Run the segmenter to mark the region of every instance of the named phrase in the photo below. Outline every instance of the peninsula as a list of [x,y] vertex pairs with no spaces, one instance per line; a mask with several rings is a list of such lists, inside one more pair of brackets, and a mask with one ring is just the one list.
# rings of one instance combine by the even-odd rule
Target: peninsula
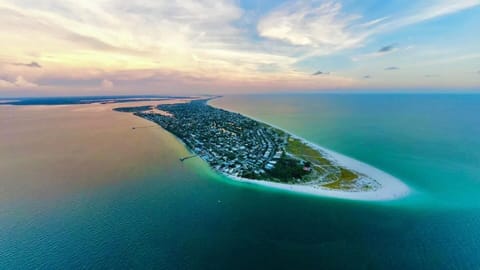
[[[154,122],[173,134],[183,142],[194,155],[199,157],[205,161],[215,170],[233,179],[302,192],[338,196],[347,198],[374,199],[391,199],[405,194],[408,188],[392,177],[370,166],[321,148],[285,131],[267,124],[233,112],[213,107],[207,104],[209,99],[199,99],[184,103],[164,104],[156,106],[148,106],[116,108],[117,111],[134,113],[135,115]],[[388,190],[388,185],[394,183],[395,189],[390,189],[390,194],[386,196],[378,191]]]

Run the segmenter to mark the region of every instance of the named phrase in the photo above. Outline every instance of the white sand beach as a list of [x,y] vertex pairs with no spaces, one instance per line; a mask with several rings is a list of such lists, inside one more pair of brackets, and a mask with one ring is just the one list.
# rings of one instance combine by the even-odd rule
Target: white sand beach
[[265,186],[280,189],[314,195],[354,200],[379,201],[392,200],[407,196],[412,190],[400,180],[391,175],[365,163],[324,148],[307,141],[297,136],[291,135],[312,147],[327,153],[338,165],[341,165],[349,169],[365,175],[375,180],[382,186],[375,191],[346,191],[329,189],[316,186],[297,184],[287,184],[268,181],[246,179],[225,174],[228,177],[237,181]]

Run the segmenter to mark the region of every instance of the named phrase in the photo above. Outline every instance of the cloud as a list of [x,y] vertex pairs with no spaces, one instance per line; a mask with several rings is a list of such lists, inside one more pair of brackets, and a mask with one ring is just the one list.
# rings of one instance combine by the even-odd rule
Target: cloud
[[[30,79],[44,87],[49,80],[59,88],[70,89],[69,80],[75,79],[97,90],[109,80],[116,89],[123,87],[127,80],[149,80],[159,73],[166,74],[162,80],[152,80],[151,89],[158,89],[170,74],[175,74],[174,79],[180,84],[189,81],[186,87],[208,81],[235,83],[240,82],[266,84],[271,81],[279,81],[280,87],[287,80],[312,83],[311,88],[320,88],[327,80],[349,85],[353,79],[330,76],[313,77],[309,72],[295,71],[296,64],[309,56],[326,55],[346,49],[360,47],[367,43],[371,37],[432,18],[449,14],[476,5],[478,1],[468,0],[449,1],[443,0],[408,1],[399,9],[378,9],[378,17],[372,17],[370,10],[362,14],[357,6],[349,6],[352,1],[331,0],[291,1],[278,5],[266,13],[251,15],[254,10],[242,10],[241,1],[231,0],[199,0],[165,1],[144,0],[132,1],[110,0],[93,1],[53,0],[0,0],[0,39],[10,41],[2,43],[1,61],[6,64],[0,67],[7,78],[1,85],[15,84],[17,74],[22,74],[25,85]],[[385,46],[378,51],[375,46],[371,52],[376,54],[393,52],[389,44],[380,44]],[[7,63],[15,63],[26,68],[14,67]],[[389,14],[380,14],[385,10],[395,10]],[[130,77],[120,78],[123,71]],[[128,86],[138,90],[134,82]]]
[[268,73],[277,72],[281,70],[281,69],[278,64],[272,63],[266,63],[264,64],[262,63],[258,65],[257,70],[260,72],[264,72]]
[[38,85],[32,82],[28,81],[24,78],[21,76],[17,76],[16,80],[15,80],[14,84],[18,87],[30,88],[37,87]]
[[174,48],[182,50],[187,49],[193,45],[206,48],[208,44],[224,45],[228,43],[233,46],[240,39],[241,30],[231,25],[234,21],[240,19],[243,11],[231,0],[187,0],[179,2],[151,1],[147,0],[126,2],[117,0],[107,1],[83,1],[85,2],[48,0],[38,1],[21,0],[19,1],[0,1],[0,22],[10,26],[12,32],[19,30],[41,36],[40,44],[53,38],[65,42],[73,41],[75,45],[103,51],[133,52],[160,51]]
[[434,66],[450,64],[451,65],[458,65],[453,63],[464,61],[469,61],[477,59],[480,59],[480,54],[478,53],[474,53],[470,54],[460,55],[457,53],[450,57],[449,56],[444,54],[442,57],[438,57],[431,61],[425,61],[421,63],[416,64],[416,66]]
[[356,15],[350,15],[342,13],[342,4],[334,2],[325,2],[316,6],[317,1],[311,2],[298,1],[293,3],[284,5],[270,13],[259,21],[257,28],[260,36],[271,39],[282,41],[295,46],[306,46],[319,49],[326,52],[357,46],[362,41],[364,37],[353,32],[350,26],[360,18]]
[[480,5],[480,1],[476,0],[457,0],[453,1],[449,0],[435,0],[431,1],[418,1],[415,12],[411,12],[404,16],[396,20],[390,22],[383,25],[383,29],[390,27],[394,29],[418,23],[454,13],[470,8]]
[[[367,59],[369,59],[381,57],[394,52],[398,50],[398,48],[396,45],[392,44],[391,45],[387,45],[382,47],[376,51],[372,53],[362,54],[354,56],[350,59],[355,62]],[[410,48],[411,47],[408,47],[404,49],[406,50]]]
[[[413,1],[397,12],[378,18],[366,20],[362,14],[347,12],[339,1],[296,1],[281,5],[262,18],[257,25],[257,31],[261,37],[279,41],[294,46],[308,47],[312,50],[307,52],[307,56],[328,54],[335,51],[362,46],[369,37],[387,32],[391,32],[403,27],[461,11],[479,5],[480,1],[476,0],[431,0],[427,1]],[[385,53],[394,51],[395,45],[389,45],[380,49],[377,53]]]
[[381,48],[376,52],[378,53],[385,53],[393,51],[397,48],[396,47],[393,43],[392,45],[388,45]]
[[[299,54],[299,60],[314,56],[325,55],[341,50],[360,47],[371,37],[380,34],[394,31],[400,28],[457,12],[480,5],[480,0],[461,0],[455,1],[447,0],[411,1],[398,11],[379,18],[370,18],[344,9],[342,3],[334,0],[318,1],[306,1],[298,0],[281,5],[260,19],[256,29],[261,37],[287,45],[294,49],[302,48],[304,51]],[[396,45],[389,45],[381,48],[377,52],[352,58],[353,62],[365,58],[378,57],[396,50]]]
[[385,70],[389,70],[390,71],[394,70],[398,70],[401,68],[394,66],[389,66],[391,67],[386,67]]
[[325,75],[329,75],[330,73],[331,72],[326,72],[318,71],[314,73],[313,72],[312,76]]
[[114,83],[110,80],[108,80],[104,79],[103,81],[102,79],[101,86],[103,88],[110,89],[114,87]]
[[318,91],[324,89],[351,87],[355,81],[351,78],[339,76],[331,74],[327,76],[313,76],[300,71],[293,71],[287,76],[282,73],[270,73],[262,74],[262,77],[248,78],[220,78],[214,74],[207,75],[203,74],[197,74],[173,71],[169,70],[147,69],[143,70],[124,70],[120,71],[86,75],[79,77],[64,78],[59,74],[53,74],[48,78],[43,78],[36,81],[40,86],[42,90],[55,91],[63,91],[67,89],[72,93],[103,93],[105,89],[100,88],[102,80],[106,79],[114,82],[114,89],[117,94],[148,93],[158,93],[190,95],[202,93],[213,93],[217,94],[267,92],[304,90],[305,91]]
[[11,88],[15,87],[15,84],[7,80],[0,79],[0,88]]
[[[8,29],[0,30],[0,39],[8,39],[12,41],[2,45],[24,57],[26,52],[37,53],[43,64],[48,64],[48,71],[57,69],[68,77],[72,69],[78,72],[95,69],[113,72],[126,69],[155,69],[198,74],[207,74],[221,77],[262,77],[271,73],[280,73],[287,77],[292,71],[291,65],[296,61],[295,57],[290,56],[295,50],[272,44],[264,40],[252,41],[251,34],[242,22],[245,11],[236,5],[238,1],[224,0],[210,0],[160,1],[144,0],[127,2],[118,0],[100,1],[60,1],[50,0],[34,1],[30,0],[0,1],[0,25],[9,25]],[[38,40],[37,44],[33,47],[31,40]]]
[[42,67],[39,63],[35,62],[32,62],[28,63],[14,63],[11,65],[20,66],[21,66],[33,68],[42,68]]
[[38,85],[25,79],[24,77],[19,75],[13,80],[4,79],[0,79],[0,88],[34,88],[38,86]]

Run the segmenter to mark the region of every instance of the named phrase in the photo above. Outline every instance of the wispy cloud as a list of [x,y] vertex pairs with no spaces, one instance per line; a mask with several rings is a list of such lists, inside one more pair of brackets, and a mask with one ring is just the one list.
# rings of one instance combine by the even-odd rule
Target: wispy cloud
[[385,70],[389,71],[398,70],[401,68],[394,66],[389,66],[391,67],[386,67]]
[[18,76],[15,81],[14,84],[18,87],[33,88],[38,86],[38,85],[34,83],[27,80],[21,76]]
[[324,75],[328,75],[331,73],[329,72],[328,72],[319,71],[315,72],[311,75],[314,76]]
[[0,79],[0,88],[7,88],[11,89],[16,88],[33,88],[38,87],[38,85],[25,79],[23,76],[17,76],[16,78],[12,80],[4,79]]
[[308,2],[299,1],[290,4],[286,4],[275,10],[260,20],[257,27],[259,34],[263,37],[282,41],[295,46],[306,46],[311,47],[326,53],[333,51],[358,45],[365,37],[357,32],[352,29],[352,25],[361,17],[355,14],[351,15],[342,12],[342,5],[337,2],[323,2],[318,5],[318,1]]
[[14,63],[11,65],[17,66],[21,66],[33,68],[42,68],[42,67],[39,63],[35,62],[32,62],[28,63]]
[[[257,27],[260,36],[285,42],[294,46],[309,47],[313,50],[307,55],[320,55],[329,53],[339,50],[361,46],[369,37],[386,32],[390,32],[406,26],[454,13],[480,5],[480,0],[460,0],[456,1],[444,0],[430,0],[421,2],[414,2],[406,8],[404,13],[398,13],[367,21],[362,14],[348,13],[343,10],[343,5],[337,1],[297,1],[282,5],[260,20]],[[395,44],[382,47],[377,53],[385,53],[395,50]]]
[[480,0],[457,0],[453,1],[449,0],[430,0],[428,1],[419,1],[415,4],[413,12],[407,12],[407,14],[397,19],[384,24],[381,28],[382,30],[387,31],[389,27],[390,30],[418,23],[454,13],[470,8],[480,5]]
[[396,46],[393,44],[389,45],[388,45],[381,48],[376,52],[378,53],[385,53],[393,51],[396,49]]
[[456,54],[454,56],[450,56],[446,57],[444,54],[442,59],[436,59],[419,64],[416,65],[419,66],[427,66],[440,65],[449,64],[457,62],[473,60],[478,59],[480,59],[480,54],[478,53],[473,53],[471,54],[460,55]]
[[0,88],[11,88],[15,87],[15,84],[7,80],[0,79]]
[[114,83],[110,80],[104,79],[103,81],[102,79],[101,86],[101,87],[106,89],[110,89],[114,87]]
[[398,49],[397,45],[393,44],[389,45],[387,45],[382,47],[376,51],[371,53],[357,55],[353,57],[352,56],[352,61],[354,61],[354,62],[363,60],[368,59],[381,57],[392,53],[396,52]]

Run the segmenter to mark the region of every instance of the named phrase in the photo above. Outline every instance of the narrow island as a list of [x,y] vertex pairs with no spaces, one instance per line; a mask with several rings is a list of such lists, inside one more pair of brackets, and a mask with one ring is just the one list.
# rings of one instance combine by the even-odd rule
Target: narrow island
[[397,179],[381,171],[370,166],[315,145],[285,131],[267,124],[233,112],[213,107],[207,104],[210,99],[201,99],[183,103],[149,106],[116,108],[115,111],[128,112],[153,122],[173,134],[183,142],[194,155],[204,160],[216,171],[236,180],[253,183],[300,192],[354,199],[375,200],[393,199],[405,195],[409,189]]

